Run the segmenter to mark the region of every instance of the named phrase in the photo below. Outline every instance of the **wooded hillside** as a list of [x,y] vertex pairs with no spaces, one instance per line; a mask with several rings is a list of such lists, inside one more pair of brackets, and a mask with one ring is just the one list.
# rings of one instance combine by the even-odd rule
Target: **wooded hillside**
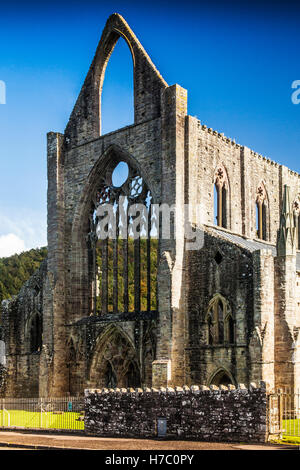
[[45,247],[38,249],[32,249],[26,252],[24,252],[18,255],[14,255],[6,258],[0,258],[0,302],[4,299],[11,298],[12,296],[17,294],[22,286],[31,276],[40,265],[47,255],[47,248]]

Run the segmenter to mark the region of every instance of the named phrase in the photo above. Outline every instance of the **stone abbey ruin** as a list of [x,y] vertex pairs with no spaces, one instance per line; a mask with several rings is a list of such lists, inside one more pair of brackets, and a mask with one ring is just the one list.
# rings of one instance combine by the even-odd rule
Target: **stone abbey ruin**
[[[2,382],[2,395],[17,397],[83,395],[84,389],[126,387],[167,387],[199,385],[233,385],[264,381],[272,388],[289,387],[292,391],[300,387],[300,245],[299,241],[300,175],[240,145],[187,114],[187,91],[176,84],[169,87],[124,19],[119,14],[112,14],[107,21],[94,58],[64,133],[48,132],[48,257],[15,298],[2,302],[1,339],[6,344],[6,377]],[[101,93],[107,64],[119,37],[125,40],[132,54],[134,83],[134,124],[101,136]],[[147,236],[136,238],[119,236],[125,221],[119,216],[121,207],[126,211],[132,203],[144,204],[147,209],[143,229]],[[170,215],[172,237],[166,238],[151,232],[152,206],[156,205],[176,206],[176,220]],[[97,210],[103,203],[111,203],[115,209],[117,224],[115,239],[100,240],[97,236]],[[183,228],[185,224],[204,237],[200,249],[186,249],[187,241]],[[127,165],[128,176],[121,186],[113,185],[113,173],[121,161]],[[201,222],[194,209],[185,213],[185,205],[201,207]]]

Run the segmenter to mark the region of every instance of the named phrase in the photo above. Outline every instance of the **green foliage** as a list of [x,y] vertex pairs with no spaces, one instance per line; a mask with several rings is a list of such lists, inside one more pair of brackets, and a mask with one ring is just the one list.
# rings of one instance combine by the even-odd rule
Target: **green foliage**
[[47,248],[44,247],[39,249],[32,249],[26,252],[6,258],[0,258],[0,302],[4,299],[10,298],[14,295],[17,295],[22,286],[39,267],[41,263],[47,256]]
[[[140,239],[140,297],[141,311],[147,311],[147,305],[147,239]],[[151,310],[157,310],[156,301],[157,263],[158,239],[151,239],[150,244],[150,283],[151,287],[150,292],[150,306]],[[128,277],[128,312],[134,312],[134,290],[135,250],[133,238],[128,237],[128,263],[127,267]],[[113,313],[113,301],[114,279],[113,258],[114,244],[114,240],[107,240],[107,284],[108,282],[107,295],[108,311]],[[119,238],[117,242],[118,258],[118,312],[124,312],[124,259],[124,241]],[[103,279],[102,276],[102,258],[103,254],[101,246],[105,246],[99,242],[97,250],[98,284],[97,311],[101,313],[101,295]]]

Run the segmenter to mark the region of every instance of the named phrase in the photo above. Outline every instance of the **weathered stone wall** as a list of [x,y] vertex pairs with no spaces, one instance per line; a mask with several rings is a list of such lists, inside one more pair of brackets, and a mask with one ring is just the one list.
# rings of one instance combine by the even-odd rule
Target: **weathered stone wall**
[[[248,385],[251,381],[263,380],[258,376],[251,376],[251,370],[248,346],[251,334],[254,327],[253,308],[253,260],[250,252],[209,233],[205,233],[203,249],[189,252],[187,279],[188,299],[188,343],[186,351],[186,362],[189,366],[189,371],[185,379],[187,384],[210,384],[214,376],[222,367],[232,379],[232,383],[244,383]],[[228,301],[234,320],[235,339],[234,344],[208,345],[207,340],[207,324],[206,319],[209,303],[217,292],[222,295]],[[217,263],[216,258],[218,253],[221,257]]]
[[288,387],[292,389],[298,390],[299,386],[300,378],[297,374],[299,363],[299,358],[295,353],[295,347],[299,346],[298,339],[298,335],[300,323],[297,317],[296,296],[296,257],[290,255],[285,257],[281,256],[276,257],[275,262],[276,271],[275,280],[275,291],[274,293],[275,299],[275,379],[276,388],[281,388]]
[[263,380],[267,382],[270,388],[274,389],[275,385],[274,369],[275,365],[274,351],[275,353],[274,326],[274,259],[271,250],[258,250],[253,253],[253,285],[254,289],[253,296],[254,305],[252,329],[249,332],[249,350],[251,377],[251,381]]
[[229,212],[227,228],[236,233],[243,234],[250,238],[256,238],[256,192],[259,185],[263,182],[265,186],[268,200],[267,223],[267,240],[275,244],[277,240],[277,232],[279,227],[281,206],[285,183],[291,188],[292,203],[300,192],[300,175],[277,163],[237,143],[232,139],[217,131],[207,127],[194,117],[187,116],[186,134],[188,159],[188,196],[190,201],[196,201],[202,205],[202,223],[214,225],[214,174],[220,163],[225,168],[229,183]]
[[7,371],[6,367],[1,364],[0,365],[0,397],[4,397],[6,393],[7,379]]
[[264,382],[259,389],[253,384],[248,390],[241,384],[237,390],[232,386],[228,388],[223,386],[219,388],[200,386],[151,389],[143,389],[85,390],[85,432],[90,435],[120,437],[152,438],[157,436],[157,418],[165,418],[167,421],[166,438],[172,438],[235,442],[266,442],[268,435],[267,423],[268,409],[268,401]]
[[39,392],[39,370],[41,350],[31,351],[31,331],[32,323],[37,315],[42,321],[43,311],[43,306],[44,286],[47,270],[47,261],[46,259],[21,289],[19,295],[8,301],[3,301],[1,318],[2,328],[2,338],[5,342],[6,356],[6,383],[5,392],[6,396],[15,397],[28,397],[37,396]]

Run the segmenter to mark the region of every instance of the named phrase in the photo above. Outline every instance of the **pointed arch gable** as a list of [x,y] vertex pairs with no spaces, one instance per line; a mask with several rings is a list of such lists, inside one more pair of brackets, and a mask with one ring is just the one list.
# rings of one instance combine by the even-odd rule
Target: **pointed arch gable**
[[221,301],[225,308],[227,313],[231,312],[230,304],[229,303],[226,298],[219,293],[216,293],[212,298],[209,303],[207,309],[207,311],[206,316],[212,307],[218,300]]
[[101,133],[101,93],[105,72],[106,66],[118,39],[121,37],[125,40],[131,52],[133,60],[134,88],[134,120],[135,124],[160,116],[160,90],[168,86],[152,62],[150,58],[122,16],[115,13],[109,17],[104,29],[92,63],[65,130],[66,142],[68,146],[72,146],[99,137]]
[[94,359],[96,354],[103,349],[103,345],[113,336],[117,334],[123,336],[133,349],[135,349],[134,343],[133,341],[127,333],[116,323],[110,323],[98,337],[96,340],[93,350],[92,354],[92,358],[90,362],[90,365],[92,365]]
[[264,180],[261,180],[256,189],[256,202],[259,200],[263,201],[266,200],[269,205],[269,199],[268,192],[266,188],[266,184]]
[[[227,186],[228,190],[230,190],[230,180],[229,182],[228,172],[225,165],[221,162],[215,167],[213,177],[213,183],[217,183],[219,181]],[[223,173],[222,175],[218,173],[220,169]]]

